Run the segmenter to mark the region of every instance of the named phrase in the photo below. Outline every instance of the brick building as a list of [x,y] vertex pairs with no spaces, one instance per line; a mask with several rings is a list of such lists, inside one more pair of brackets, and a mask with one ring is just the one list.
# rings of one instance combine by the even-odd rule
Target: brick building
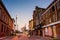
[[42,34],[42,31],[40,31],[40,17],[45,10],[44,8],[39,8],[37,5],[35,9],[33,12],[33,23],[34,31],[34,35],[38,35],[36,36],[43,35],[39,33],[41,32]]
[[10,35],[13,29],[14,23],[14,22],[7,10],[5,6],[2,1],[3,0],[0,0],[0,37]]
[[42,25],[43,31],[43,36],[49,37],[53,37],[60,38],[60,0],[54,0],[47,8],[45,12],[40,16],[40,22],[43,23],[43,27]]
[[[60,38],[60,0],[55,0],[45,9],[45,11],[42,11],[41,15],[39,16],[40,13],[37,13],[36,9],[34,10],[34,12],[33,12],[33,26],[34,26],[34,28],[37,34],[38,34],[38,31],[36,29],[40,29],[40,33],[43,37],[56,37],[56,38]],[[40,24],[40,27],[38,26]],[[38,9],[41,10],[41,9]],[[41,11],[40,11],[41,12]],[[41,28],[41,29],[40,28]]]

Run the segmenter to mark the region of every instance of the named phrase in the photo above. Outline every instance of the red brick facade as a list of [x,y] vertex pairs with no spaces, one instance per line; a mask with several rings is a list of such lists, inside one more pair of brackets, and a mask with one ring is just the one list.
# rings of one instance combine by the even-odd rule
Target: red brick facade
[[13,21],[11,17],[5,7],[1,0],[0,1],[0,37],[10,35],[12,30],[13,30]]
[[52,1],[54,2],[50,4],[46,10],[41,16],[40,19],[41,17],[41,21],[44,25],[43,26],[44,31],[43,29],[44,33],[44,36],[54,37],[58,37],[59,39],[60,35],[59,33],[60,33],[59,29],[60,25],[60,1],[58,0],[54,1]]
[[44,8],[39,8],[37,5],[35,9],[33,12],[33,26],[35,30],[34,29],[34,34],[38,36],[40,35],[40,29],[39,30],[38,25],[40,27],[40,17],[45,10]]
[[[39,18],[40,18],[40,20],[38,19],[36,19],[40,21],[40,23],[44,24],[42,26],[42,28],[43,36],[46,37],[55,37],[60,38],[60,0],[54,0],[46,9],[44,12],[44,13],[41,14]],[[36,14],[33,14],[33,17],[34,20],[32,21],[37,20],[35,19],[34,18],[37,16],[34,16]],[[38,21],[34,21],[36,22]],[[38,16],[38,13],[37,14]],[[35,24],[36,24],[37,23],[35,23]],[[33,24],[33,26],[34,26],[34,25]],[[40,34],[41,34],[41,33],[40,32]]]

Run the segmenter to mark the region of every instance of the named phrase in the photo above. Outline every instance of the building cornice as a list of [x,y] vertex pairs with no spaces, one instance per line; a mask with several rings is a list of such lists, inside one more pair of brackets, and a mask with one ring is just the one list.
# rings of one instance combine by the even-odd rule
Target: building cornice
[[46,9],[44,13],[43,11],[43,14],[39,17],[42,17],[45,13],[46,15],[46,13],[50,8],[51,10],[51,7],[55,5],[58,1],[59,0],[54,0]]
[[59,21],[46,25],[42,26],[42,28],[46,27],[55,25],[60,23],[60,21]]

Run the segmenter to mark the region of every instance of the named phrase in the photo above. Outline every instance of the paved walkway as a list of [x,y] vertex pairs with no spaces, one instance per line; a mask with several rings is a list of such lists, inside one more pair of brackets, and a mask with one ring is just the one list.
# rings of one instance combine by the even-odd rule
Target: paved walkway
[[33,36],[30,38],[34,38],[34,40],[54,40],[51,38],[45,37],[37,36]]
[[24,34],[25,35],[16,36],[12,36],[1,39],[0,40],[51,40],[53,39],[49,38],[43,37],[45,38],[38,36],[33,36],[29,38],[30,37],[26,37],[28,36]]

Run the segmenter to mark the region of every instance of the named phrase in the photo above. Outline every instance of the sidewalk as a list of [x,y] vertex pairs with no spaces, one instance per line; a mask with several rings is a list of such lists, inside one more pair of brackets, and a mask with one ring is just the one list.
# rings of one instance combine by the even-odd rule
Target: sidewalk
[[0,37],[0,39],[3,39],[9,37],[7,36],[3,37]]
[[46,37],[38,36],[31,36],[31,38],[33,38],[43,40],[52,40],[54,39]]
[[11,38],[15,36],[6,36],[4,37],[0,37],[0,40],[8,38]]

